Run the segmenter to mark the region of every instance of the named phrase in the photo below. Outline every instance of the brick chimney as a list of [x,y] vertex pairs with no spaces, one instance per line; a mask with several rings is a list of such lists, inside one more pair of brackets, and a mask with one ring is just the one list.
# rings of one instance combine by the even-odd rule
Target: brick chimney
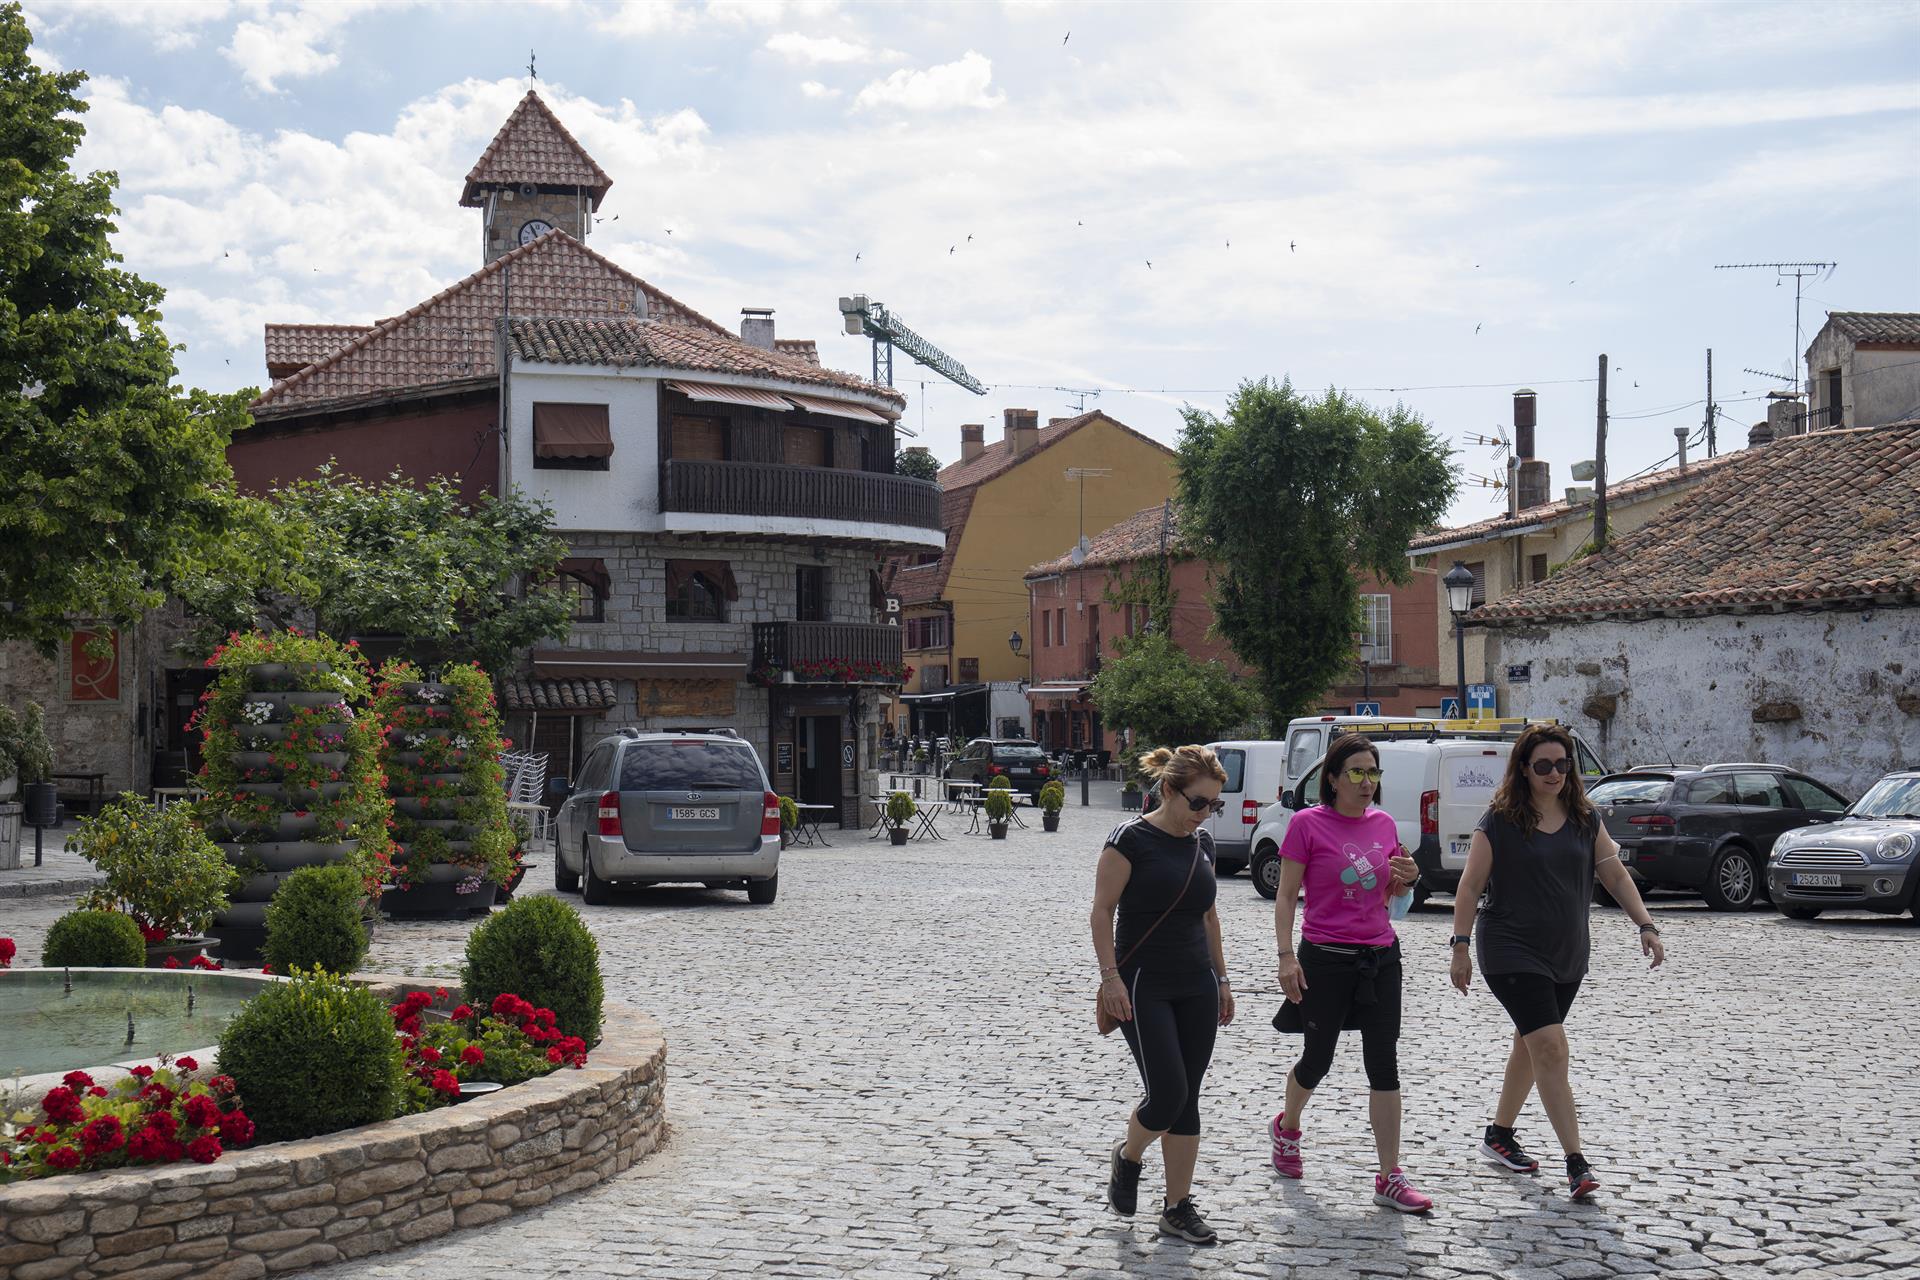
[[1037,443],[1038,415],[1036,410],[1011,408],[1003,411],[1004,437],[1011,455],[1017,456],[1032,448]]
[[1802,404],[1795,394],[1780,389],[1767,392],[1767,419],[1774,441],[1804,433],[1807,429],[1807,421]]
[[740,332],[742,341],[752,346],[771,351],[775,344],[775,332],[774,311],[769,308],[743,308]]
[[1522,388],[1513,393],[1514,452],[1518,462],[1516,490],[1517,509],[1522,511],[1544,505],[1551,501],[1550,467],[1548,463],[1535,457],[1537,417],[1537,397],[1534,391]]
[[1761,421],[1753,425],[1750,429],[1748,439],[1749,447],[1759,447],[1773,442],[1774,438],[1772,426],[1766,421]]
[[984,452],[984,424],[962,424],[960,429],[961,433],[961,462],[970,461]]

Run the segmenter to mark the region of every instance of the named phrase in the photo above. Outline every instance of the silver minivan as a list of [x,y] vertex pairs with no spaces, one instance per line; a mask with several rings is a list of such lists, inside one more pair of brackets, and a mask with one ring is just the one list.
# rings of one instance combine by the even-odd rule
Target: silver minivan
[[752,904],[772,904],[777,893],[781,825],[779,804],[755,750],[730,731],[648,732],[627,729],[592,746],[556,817],[555,884],[560,891],[582,890],[585,903],[604,904],[614,887],[696,882],[710,888],[745,888]]

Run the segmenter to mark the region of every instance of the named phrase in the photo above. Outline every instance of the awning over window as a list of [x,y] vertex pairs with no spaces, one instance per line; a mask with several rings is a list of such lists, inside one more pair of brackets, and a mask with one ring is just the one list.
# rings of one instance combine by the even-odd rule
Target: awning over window
[[666,595],[670,598],[677,596],[682,586],[696,573],[701,574],[722,591],[727,601],[739,600],[739,591],[729,563],[721,560],[675,560],[666,562]]
[[619,679],[731,679],[744,677],[750,667],[747,653],[682,653],[666,654],[632,651],[603,651],[564,649],[535,650],[532,659],[535,674],[542,677],[566,677]]
[[614,452],[610,432],[608,405],[603,404],[542,403],[533,404],[534,448],[536,456],[546,458],[607,458]]
[[557,572],[562,575],[571,576],[590,585],[602,600],[611,594],[611,580],[603,559],[586,557],[569,557],[560,561]]
[[1027,690],[1027,696],[1031,698],[1056,697],[1079,697],[1087,693],[1087,685],[1050,684],[1031,687]]
[[899,695],[899,701],[910,703],[925,703],[952,700],[958,697],[963,697],[987,693],[987,686],[983,683],[953,685],[938,692]]
[[786,392],[786,397],[800,408],[809,412],[840,417],[862,422],[881,425],[887,424],[889,419],[867,407],[847,402]]
[[617,691],[612,681],[604,679],[577,679],[543,680],[509,679],[504,686],[504,708],[511,713],[577,715],[610,709],[617,704]]
[[666,386],[696,401],[730,404],[762,408],[788,413],[792,407],[788,400],[771,392],[736,386],[678,381],[669,381]]

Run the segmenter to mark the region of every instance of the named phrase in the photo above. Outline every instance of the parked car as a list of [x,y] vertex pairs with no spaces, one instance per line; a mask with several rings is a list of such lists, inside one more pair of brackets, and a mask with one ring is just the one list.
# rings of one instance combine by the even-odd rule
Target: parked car
[[1920,849],[1920,770],[1906,770],[1887,774],[1837,820],[1785,833],[1775,843],[1767,861],[1767,881],[1774,904],[1789,917],[1805,920],[1815,919],[1823,910],[1845,908],[1895,913],[1905,909],[1920,919],[1920,869],[1916,869],[1916,851]]
[[780,806],[756,751],[730,731],[684,733],[624,730],[593,745],[556,816],[555,885],[561,892],[581,888],[587,904],[605,904],[613,887],[699,882],[710,888],[745,888],[752,904],[773,904],[777,893],[781,827]]
[[[1326,715],[1291,719],[1285,738],[1287,748],[1282,789],[1297,789],[1304,772],[1326,753],[1335,737],[1351,732],[1360,732],[1377,742],[1396,740],[1436,740],[1444,737],[1512,742],[1532,721],[1522,718],[1463,720],[1441,720],[1416,717]],[[1600,757],[1578,733],[1568,728],[1575,740],[1577,764],[1584,780],[1591,786],[1607,773]]]
[[1797,771],[1767,764],[1729,763],[1698,768],[1651,768],[1609,776],[1593,786],[1589,795],[1607,828],[1622,848],[1622,862],[1644,888],[1697,891],[1715,911],[1745,911],[1767,896],[1763,870],[1778,837],[1798,828],[1831,823],[1847,809],[1848,802],[1831,788]]
[[[1038,742],[1022,739],[995,739],[981,738],[973,741],[947,764],[943,777],[950,782],[973,782],[986,786],[996,776],[1006,776],[1014,790],[1033,798],[1052,776],[1054,769]],[[959,792],[952,792],[948,798],[958,798]]]
[[[1394,817],[1401,841],[1421,867],[1421,877],[1415,888],[1416,906],[1434,892],[1454,892],[1464,870],[1472,832],[1492,800],[1511,752],[1512,742],[1478,737],[1379,741],[1375,744],[1383,777],[1374,804]],[[1279,880],[1278,850],[1293,812],[1319,803],[1319,785],[1325,754],[1306,769],[1298,786],[1284,793],[1279,803],[1262,811],[1252,839],[1251,872],[1256,889],[1265,897],[1276,897]]]

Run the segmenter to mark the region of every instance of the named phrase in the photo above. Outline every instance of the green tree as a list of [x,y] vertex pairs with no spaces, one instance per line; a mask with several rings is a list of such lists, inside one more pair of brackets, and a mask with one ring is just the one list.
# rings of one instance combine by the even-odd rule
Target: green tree
[[173,351],[161,329],[161,289],[122,268],[109,243],[117,178],[109,171],[78,175],[70,165],[84,133],[81,71],[45,72],[30,59],[31,34],[17,2],[0,6],[0,357],[0,474],[7,487],[0,522],[0,640],[25,639],[50,654],[83,616],[125,623],[161,602],[168,588],[206,558],[232,520],[232,480],[224,452],[233,432],[246,426],[249,391],[220,396],[175,388]]
[[1242,660],[1258,672],[1267,708],[1277,724],[1312,708],[1356,661],[1354,634],[1361,622],[1358,575],[1399,583],[1408,580],[1407,542],[1436,523],[1456,493],[1458,473],[1449,449],[1427,424],[1402,405],[1384,413],[1334,390],[1317,397],[1302,396],[1287,382],[1244,382],[1229,403],[1226,418],[1186,409],[1177,462],[1183,545],[1213,563],[1216,628]]
[[1207,742],[1226,730],[1245,723],[1257,712],[1259,695],[1218,661],[1198,661],[1177,644],[1164,628],[1156,626],[1152,631],[1119,641],[1121,656],[1105,661],[1088,692],[1106,724],[1131,728],[1141,744],[1178,745]]
[[941,466],[929,451],[896,451],[895,468],[897,474],[929,481],[935,481]]

